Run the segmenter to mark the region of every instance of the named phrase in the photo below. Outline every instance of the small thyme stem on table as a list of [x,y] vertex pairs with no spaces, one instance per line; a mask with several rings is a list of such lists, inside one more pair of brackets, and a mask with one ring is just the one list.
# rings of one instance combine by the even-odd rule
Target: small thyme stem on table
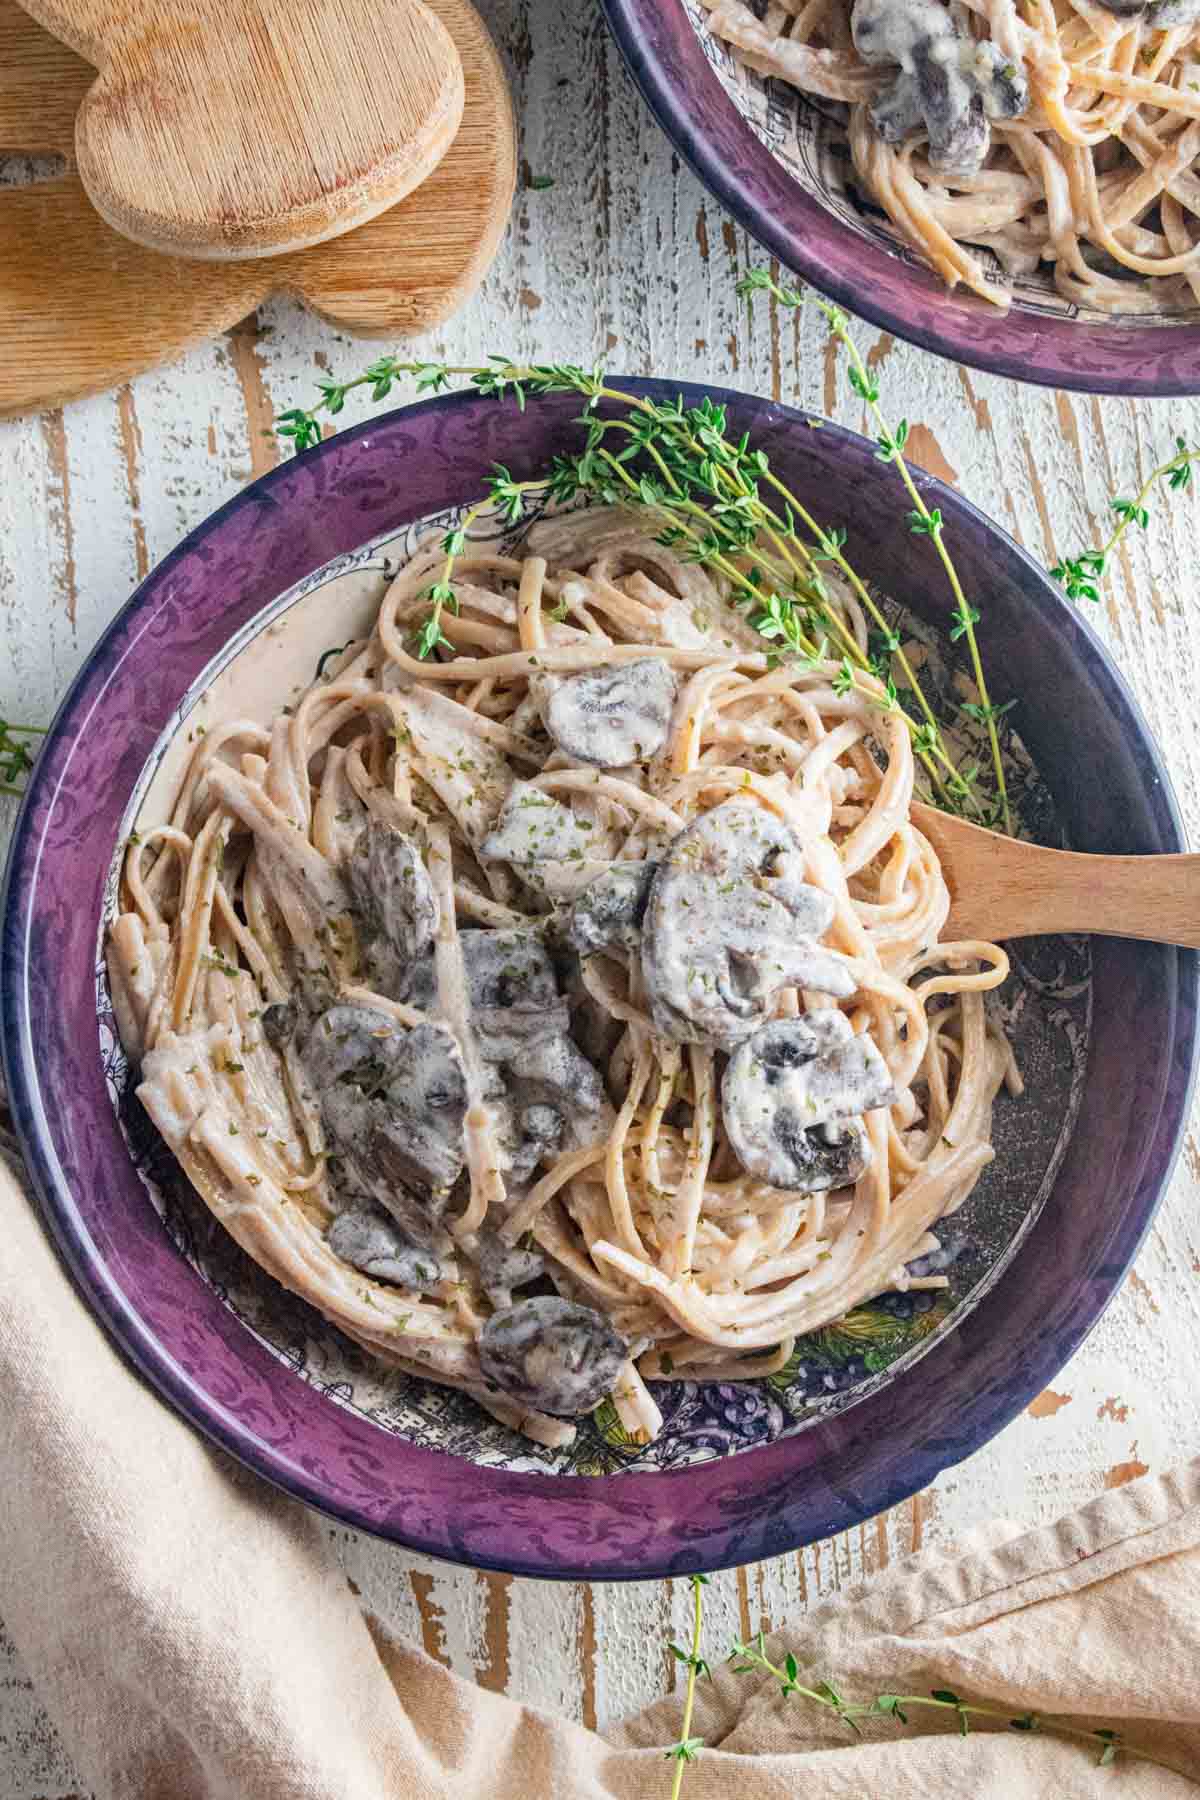
[[708,1576],[695,1573],[691,1578],[693,1593],[693,1626],[690,1653],[673,1642],[668,1647],[676,1659],[688,1668],[681,1738],[664,1753],[666,1760],[674,1760],[675,1767],[669,1800],[679,1800],[686,1765],[697,1757],[704,1744],[703,1738],[690,1736],[697,1680],[702,1675],[711,1680],[711,1669],[700,1654],[703,1617],[703,1589],[708,1583]]
[[1114,1727],[1077,1727],[1030,1712],[1014,1718],[1009,1710],[965,1699],[948,1689],[935,1689],[927,1695],[878,1694],[870,1703],[848,1702],[828,1681],[822,1681],[814,1688],[800,1684],[797,1660],[789,1652],[782,1667],[766,1657],[764,1634],[760,1631],[753,1643],[736,1643],[729,1656],[735,1673],[767,1673],[779,1683],[784,1696],[796,1695],[835,1713],[850,1729],[861,1735],[860,1718],[885,1716],[901,1724],[908,1724],[908,1709],[920,1707],[954,1713],[961,1736],[969,1735],[971,1718],[1000,1721],[1013,1731],[1024,1733],[1038,1732],[1067,1739],[1098,1751],[1098,1765],[1109,1766],[1122,1757],[1149,1763],[1181,1775],[1185,1772],[1175,1764],[1128,1743]]
[[1063,584],[1070,599],[1098,602],[1099,592],[1096,583],[1106,570],[1109,559],[1131,525],[1136,524],[1144,531],[1149,523],[1148,502],[1156,486],[1165,479],[1171,492],[1182,492],[1191,486],[1193,464],[1200,460],[1200,449],[1189,447],[1185,439],[1179,435],[1176,439],[1176,454],[1155,467],[1133,499],[1115,497],[1108,504],[1119,520],[1106,542],[1099,548],[1088,549],[1055,565],[1050,571],[1052,576]]
[[[815,304],[829,325],[831,336],[847,350],[850,385],[865,403],[876,430],[879,460],[894,464],[913,505],[908,524],[913,532],[930,537],[945,571],[955,602],[952,641],[964,636],[979,699],[971,716],[986,729],[1005,831],[1011,833],[1012,819],[997,724],[1000,713],[990,702],[975,629],[981,613],[969,604],[952,558],[944,542],[941,509],[927,507],[902,452],[909,432],[906,420],[892,431],[879,408],[879,385],[868,370],[850,333],[848,314],[832,303],[814,294]],[[784,307],[795,310],[803,305],[803,291],[783,287],[765,268],[754,268],[736,284],[739,295],[751,300],[760,291],[768,294]]]
[[0,718],[0,792],[19,797],[24,791],[23,782],[33,767],[33,754],[24,739],[45,736],[46,727],[11,723]]

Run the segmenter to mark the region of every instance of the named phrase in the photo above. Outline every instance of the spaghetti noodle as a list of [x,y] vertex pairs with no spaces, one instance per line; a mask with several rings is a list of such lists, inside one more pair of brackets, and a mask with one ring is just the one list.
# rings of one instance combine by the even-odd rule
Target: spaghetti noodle
[[[989,1158],[992,1099],[1013,1066],[983,999],[1008,973],[1005,953],[990,943],[939,943],[949,901],[934,852],[909,818],[914,771],[909,733],[871,677],[846,692],[834,663],[776,665],[710,574],[663,549],[634,517],[600,509],[542,521],[515,557],[469,544],[457,565],[440,660],[420,661],[409,646],[440,551],[421,552],[392,580],[374,627],[267,728],[235,719],[201,737],[169,820],[130,844],[107,955],[121,1038],[143,1069],[139,1096],[209,1208],[251,1257],[387,1364],[464,1389],[496,1417],[549,1446],[570,1441],[571,1420],[609,1395],[627,1431],[649,1439],[662,1421],[648,1384],[670,1377],[753,1380],[785,1366],[796,1339],[888,1287],[945,1284],[905,1267],[937,1246],[932,1228],[965,1199]],[[833,595],[849,629],[866,639],[860,613]]]

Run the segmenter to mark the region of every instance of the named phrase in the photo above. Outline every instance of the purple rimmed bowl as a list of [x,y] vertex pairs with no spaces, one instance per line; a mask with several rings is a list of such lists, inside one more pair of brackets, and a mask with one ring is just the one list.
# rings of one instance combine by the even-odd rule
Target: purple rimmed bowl
[[[1196,957],[1165,947],[1097,939],[1090,1049],[1075,1128],[1047,1201],[998,1279],[956,1326],[880,1391],[790,1437],[685,1469],[595,1477],[513,1473],[417,1445],[340,1406],[286,1366],[235,1316],[173,1244],[136,1174],[106,1086],[98,1036],[95,971],[105,886],[130,796],[182,696],[227,642],[291,584],[382,533],[479,494],[493,460],[528,478],[574,440],[577,398],[553,397],[518,410],[467,394],[425,402],[354,427],[263,477],[218,511],[149,575],[105,634],[66,697],[31,778],[10,853],[0,950],[0,1027],[14,1119],[48,1225],[84,1298],[137,1368],[188,1421],[279,1487],[348,1523],[448,1560],[546,1577],[639,1578],[723,1566],[782,1553],[845,1528],[910,1495],[987,1441],[1048,1383],[1096,1321],[1132,1261],[1168,1179],[1184,1125],[1196,1050]],[[998,699],[1019,698],[1014,715],[1079,849],[1152,853],[1184,847],[1166,773],[1135,704],[1098,640],[1030,557],[962,498],[932,478],[917,477],[944,517],[966,587],[986,594],[985,649]],[[879,498],[890,476],[865,438],[743,394],[723,393],[733,432],[749,430],[796,492],[845,525],[859,570],[935,625],[945,623],[950,603],[930,580],[929,546],[906,529],[904,505]],[[625,386],[656,398],[699,399],[702,389],[631,379]]]
[[[613,35],[658,123],[707,188],[739,223],[788,269],[860,317],[924,349],[1011,379],[1085,392],[1162,397],[1200,393],[1200,314],[1174,322],[1149,324],[1138,317],[1107,318],[1029,296],[1016,298],[1007,313],[963,290],[952,291],[919,258],[840,218],[792,175],[748,121],[719,78],[682,0],[601,0]],[[790,131],[780,108],[768,106],[763,119],[768,132]],[[812,147],[804,161],[811,172],[820,157]]]

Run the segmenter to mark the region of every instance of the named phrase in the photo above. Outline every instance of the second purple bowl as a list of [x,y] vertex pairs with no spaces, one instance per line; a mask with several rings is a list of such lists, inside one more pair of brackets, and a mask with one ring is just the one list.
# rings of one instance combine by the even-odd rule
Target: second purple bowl
[[[723,1566],[781,1553],[853,1525],[908,1496],[985,1443],[1045,1387],[1086,1335],[1121,1282],[1162,1195],[1183,1131],[1196,1047],[1196,957],[1166,947],[1098,939],[1094,945],[1091,1047],[1076,1126],[1047,1201],[998,1279],[958,1325],[883,1389],[791,1436],[693,1466],[592,1478],[520,1472],[478,1464],[397,1435],[297,1374],[247,1328],[172,1241],[135,1173],[106,1085],[97,1021],[96,954],[106,883],[130,794],[184,694],[229,640],[293,583],[378,535],[480,494],[494,460],[529,478],[576,440],[577,398],[534,400],[524,413],[474,395],[418,403],[345,431],[252,484],[187,538],[144,582],[101,640],[66,698],[33,773],[12,844],[0,946],[0,1032],[14,1117],[45,1216],[83,1297],[138,1369],[186,1420],[278,1486],[346,1522],[448,1560],[546,1577],[643,1578]],[[1079,849],[1154,853],[1184,848],[1166,773],[1132,697],[1093,633],[1028,555],[955,492],[919,475],[930,504],[940,506],[966,588],[985,594],[984,646],[997,700],[1017,696],[1015,717]],[[749,431],[782,476],[825,517],[844,523],[860,571],[934,624],[950,611],[925,540],[909,533],[902,501],[866,438],[742,394],[721,393],[734,434]],[[623,385],[659,400],[699,401],[702,390],[634,378]]]
[[951,292],[928,266],[841,221],[790,174],[742,115],[712,67],[682,0],[601,0],[611,29],[654,115],[683,158],[732,216],[780,263],[853,313],[926,350],[1011,379],[1086,392],[1167,397],[1200,393],[1200,317],[1169,324],[1148,324],[1144,319],[1061,316],[1044,304],[1017,299],[1006,313],[962,289]]

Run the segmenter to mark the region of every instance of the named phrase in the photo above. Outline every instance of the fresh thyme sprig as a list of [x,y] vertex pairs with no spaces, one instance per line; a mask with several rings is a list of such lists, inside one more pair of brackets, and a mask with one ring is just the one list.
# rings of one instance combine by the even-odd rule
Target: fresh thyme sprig
[[23,791],[23,784],[33,765],[33,754],[26,739],[45,735],[45,728],[11,723],[0,718],[0,792],[19,796]]
[[[496,506],[507,523],[520,520],[527,491],[543,486],[552,502],[580,497],[641,508],[654,517],[658,541],[722,575],[737,606],[767,643],[769,664],[792,658],[813,667],[836,661],[835,690],[861,690],[872,705],[903,719],[939,804],[985,816],[971,772],[957,767],[902,644],[844,554],[845,530],[822,527],[771,470],[766,453],[726,435],[726,410],[706,396],[696,407],[652,400],[607,385],[602,370],[570,365],[522,365],[495,353],[483,367],[463,368],[382,358],[349,382],[320,381],[321,400],[310,410],[292,408],[277,419],[277,431],[303,450],[321,441],[321,415],[340,413],[350,392],[368,386],[373,400],[385,399],[401,376],[412,376],[419,392],[441,392],[456,377],[466,377],[479,394],[513,398],[522,409],[529,395],[576,392],[583,400],[584,449],[575,456],[559,455],[541,480],[517,481],[498,466],[484,498],[443,541],[446,558],[440,578],[425,591],[430,609],[415,635],[414,650],[422,659],[451,644],[444,630],[445,614],[456,610],[452,575],[470,526],[486,506]],[[865,652],[831,600],[821,564],[837,567],[875,628],[871,648]],[[917,709],[915,718],[905,709],[890,668],[894,656]],[[994,734],[996,717],[983,689],[977,721]],[[962,601],[963,629],[971,632],[976,615]],[[1007,798],[1000,769],[999,808],[1008,824]],[[596,409],[602,399],[624,410],[604,417]],[[927,527],[940,544],[940,520],[929,513]]]
[[1149,501],[1157,485],[1165,479],[1169,491],[1180,492],[1191,486],[1193,464],[1200,460],[1200,448],[1190,448],[1183,436],[1176,439],[1176,455],[1156,466],[1133,499],[1117,497],[1110,501],[1110,509],[1116,516],[1117,522],[1104,546],[1083,551],[1077,557],[1065,559],[1051,568],[1051,575],[1063,584],[1070,599],[1095,602],[1099,600],[1098,581],[1103,577],[1112,554],[1132,524],[1146,530],[1149,522]]
[[782,1666],[771,1662],[765,1651],[765,1634],[760,1631],[753,1643],[736,1643],[729,1657],[735,1673],[767,1673],[777,1680],[784,1696],[796,1695],[835,1713],[853,1732],[861,1735],[860,1719],[883,1716],[907,1725],[908,1709],[927,1708],[955,1714],[961,1736],[969,1735],[971,1719],[999,1720],[1018,1733],[1040,1732],[1061,1737],[1095,1749],[1099,1766],[1109,1766],[1123,1756],[1183,1774],[1182,1770],[1154,1754],[1126,1743],[1119,1732],[1110,1727],[1077,1727],[1030,1712],[1013,1718],[1009,1710],[964,1699],[949,1689],[936,1689],[925,1695],[878,1694],[868,1703],[848,1702],[828,1681],[821,1681],[813,1688],[800,1683],[796,1658],[789,1652]]
[[[829,326],[831,337],[845,349],[849,363],[848,376],[851,388],[864,401],[877,434],[877,458],[894,465],[913,505],[908,517],[911,532],[931,538],[946,575],[955,603],[951,640],[965,638],[973,679],[978,693],[977,720],[986,730],[995,775],[997,792],[1005,830],[1012,832],[1012,818],[997,727],[999,713],[991,706],[975,628],[982,615],[968,601],[944,538],[941,509],[927,507],[903,454],[909,427],[905,419],[892,429],[886,421],[881,408],[879,384],[865,364],[849,330],[849,318],[843,310],[816,293],[813,301]],[[738,296],[749,299],[764,291],[787,309],[803,306],[804,291],[783,286],[773,278],[769,270],[759,267],[750,269],[737,285]],[[926,722],[937,727],[931,715]]]
[[397,380],[413,376],[418,394],[447,391],[453,379],[466,378],[481,394],[502,399],[510,392],[523,411],[527,394],[602,391],[603,374],[598,368],[590,373],[577,366],[544,365],[520,369],[506,355],[492,354],[486,366],[454,366],[381,357],[359,375],[341,384],[325,378],[316,383],[323,399],[312,409],[291,408],[275,419],[275,434],[292,441],[297,451],[309,448],[322,441],[321,413],[336,415],[343,410],[348,394],[369,386],[373,403],[387,398]]
[[[735,1643],[728,1659],[734,1674],[767,1674],[777,1681],[784,1697],[798,1696],[835,1714],[855,1735],[862,1736],[861,1719],[886,1717],[901,1725],[909,1724],[909,1711],[922,1708],[954,1713],[960,1735],[969,1736],[972,1718],[1000,1721],[1014,1732],[1052,1735],[1096,1750],[1098,1766],[1109,1767],[1123,1757],[1183,1773],[1176,1765],[1128,1743],[1114,1727],[1078,1727],[1031,1712],[1014,1717],[1009,1710],[967,1699],[948,1689],[936,1689],[921,1695],[878,1694],[868,1702],[850,1702],[827,1679],[810,1686],[801,1681],[797,1658],[788,1651],[781,1666],[767,1657],[765,1634],[761,1629],[753,1641]],[[692,1576],[693,1619],[690,1649],[671,1642],[667,1648],[688,1671],[680,1739],[664,1752],[664,1757],[675,1764],[669,1800],[680,1800],[685,1769],[704,1750],[704,1738],[691,1735],[697,1680],[712,1677],[711,1669],[701,1653],[703,1630],[703,1590],[710,1578],[700,1573]]]
[[697,1757],[704,1744],[703,1738],[690,1736],[697,1680],[702,1676],[711,1680],[711,1669],[700,1653],[703,1617],[703,1587],[708,1584],[708,1576],[695,1573],[691,1578],[693,1593],[693,1626],[690,1652],[673,1642],[669,1646],[671,1654],[688,1669],[682,1726],[680,1739],[664,1753],[666,1760],[674,1760],[676,1765],[669,1800],[679,1800],[686,1765]]

